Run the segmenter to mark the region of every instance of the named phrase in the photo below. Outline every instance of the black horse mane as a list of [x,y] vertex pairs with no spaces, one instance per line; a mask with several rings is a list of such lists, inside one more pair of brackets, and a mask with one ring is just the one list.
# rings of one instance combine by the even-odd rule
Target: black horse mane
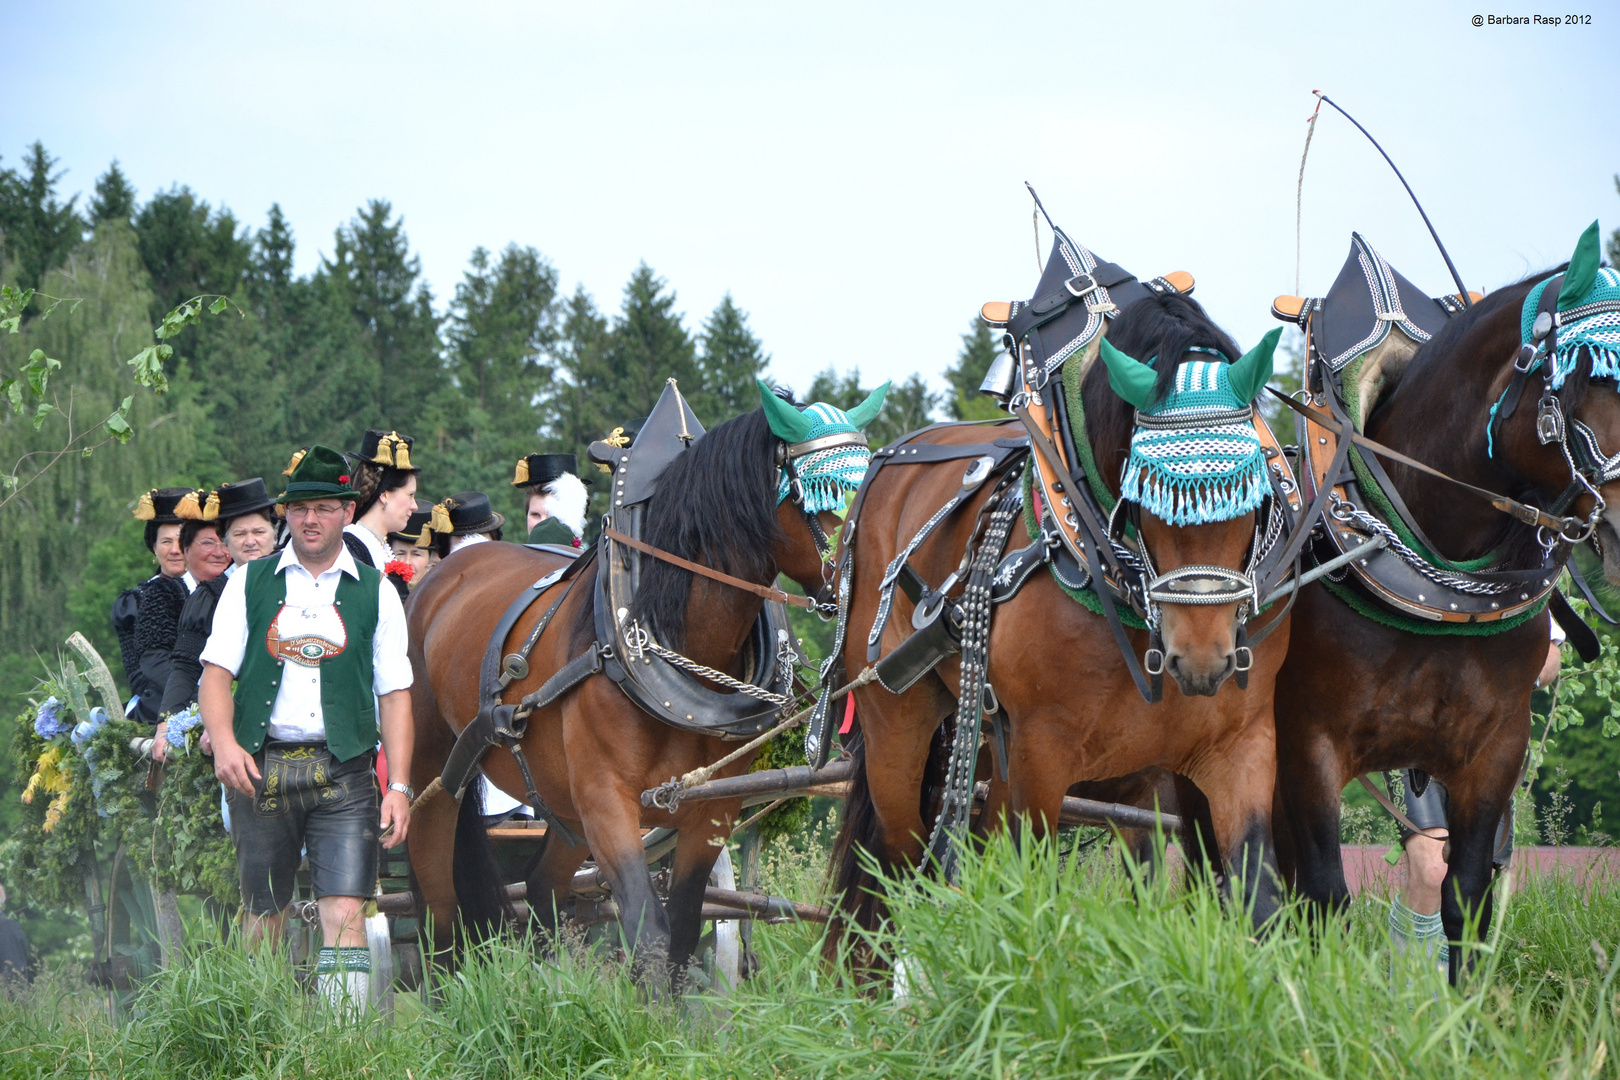
[[[646,507],[643,539],[651,545],[735,577],[767,584],[776,576],[774,550],[783,537],[777,518],[775,448],[778,441],[760,408],[710,428],[667,467]],[[676,566],[643,555],[632,613],[666,648],[684,648],[685,620],[694,574]]]
[[[1212,320],[1198,302],[1182,294],[1154,295],[1133,303],[1112,320],[1106,329],[1108,340],[1116,349],[1147,364],[1151,358],[1157,374],[1153,400],[1161,401],[1173,385],[1178,362],[1188,350],[1197,347],[1216,349],[1234,362],[1242,355],[1234,340]],[[1081,386],[1087,429],[1094,447],[1100,450],[1098,464],[1108,488],[1117,491],[1119,473],[1134,425],[1134,409],[1109,388],[1107,367],[1099,358],[1090,368]],[[1117,454],[1118,459],[1103,460],[1103,456]]]

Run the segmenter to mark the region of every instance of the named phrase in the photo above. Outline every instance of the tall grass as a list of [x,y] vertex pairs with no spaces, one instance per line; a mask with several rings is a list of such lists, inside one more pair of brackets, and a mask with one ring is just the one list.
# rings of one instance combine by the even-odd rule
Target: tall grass
[[[1227,910],[1214,893],[1134,880],[1111,857],[1064,861],[1049,845],[1024,849],[1000,840],[964,860],[958,888],[933,881],[893,882],[893,924],[868,943],[882,955],[904,961],[910,992],[906,1000],[861,988],[817,960],[818,929],[802,924],[757,929],[763,972],[729,997],[650,998],[622,968],[576,943],[544,957],[529,941],[485,945],[425,1003],[402,995],[391,1018],[345,1019],[307,996],[281,961],[220,948],[201,953],[147,986],[136,1003],[139,1019],[114,1026],[87,1000],[53,981],[0,1008],[0,1077],[469,1077],[473,1078],[614,1076],[771,1077],[1432,1077],[1616,1075],[1614,981],[1620,954],[1620,894],[1607,884],[1587,893],[1557,882],[1539,883],[1514,895],[1461,992],[1418,957],[1391,959],[1378,900],[1359,899],[1347,916],[1302,934],[1297,909],[1277,931],[1256,938],[1242,912]],[[768,885],[803,896],[819,870],[803,854],[766,863]]]

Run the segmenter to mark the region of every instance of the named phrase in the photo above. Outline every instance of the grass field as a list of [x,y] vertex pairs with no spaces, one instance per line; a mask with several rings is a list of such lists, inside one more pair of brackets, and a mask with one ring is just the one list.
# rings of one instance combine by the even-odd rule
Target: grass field
[[[1420,959],[1391,961],[1380,900],[1366,897],[1312,939],[1287,926],[1256,941],[1241,913],[1225,911],[1210,891],[1135,886],[1111,855],[1063,861],[1050,847],[1024,852],[1000,841],[964,865],[960,889],[923,881],[900,888],[893,929],[874,944],[907,957],[912,993],[902,1004],[886,993],[864,994],[820,965],[817,927],[760,927],[755,936],[764,971],[731,996],[650,1002],[617,964],[577,946],[543,962],[528,942],[484,946],[428,1005],[402,994],[391,1020],[344,1021],[305,997],[281,962],[220,948],[202,952],[143,991],[134,1021],[112,1025],[91,993],[60,975],[43,980],[24,998],[0,1002],[0,1077],[386,1077],[391,1079],[531,1077],[1347,1077],[1615,1076],[1617,1024],[1613,990],[1620,953],[1620,888],[1580,892],[1556,881],[1542,881],[1511,897],[1469,983],[1458,993]],[[814,891],[821,866],[784,848],[767,864],[767,887],[797,897]]]

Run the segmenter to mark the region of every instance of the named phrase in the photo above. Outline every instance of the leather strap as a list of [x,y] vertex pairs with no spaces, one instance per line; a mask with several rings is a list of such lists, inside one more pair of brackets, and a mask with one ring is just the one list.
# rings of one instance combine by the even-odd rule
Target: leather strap
[[1594,630],[1577,615],[1560,590],[1554,589],[1549,598],[1551,615],[1565,632],[1568,640],[1584,663],[1593,663],[1598,659],[1601,649],[1600,643]]
[[603,670],[601,648],[598,643],[593,642],[587,651],[570,661],[552,675],[538,690],[524,698],[521,704],[536,710],[545,708],[593,675]]
[[[1523,523],[1560,532],[1572,525],[1584,524],[1555,517],[1536,507],[1457,479],[1352,430],[1348,436],[1350,441],[1376,454],[1469,491],[1490,502],[1493,507]],[[1271,387],[1266,387],[1272,394],[1291,409],[1345,439],[1347,429],[1335,419],[1303,405],[1291,397]]]
[[1115,570],[1116,579],[1123,580],[1123,574],[1113,560],[1113,553],[1107,542],[1107,529],[1094,517],[1083,475],[1078,481],[1061,464],[1055,447],[1036,424],[1027,407],[1020,405],[1013,410],[1030,436],[1030,442],[1041,461],[1054,475],[1064,478],[1064,484],[1082,527],[1076,530],[1079,549],[1063,529],[1058,530],[1063,543],[1091,570],[1100,607],[1136,687],[1146,702],[1156,704],[1162,697],[1162,676],[1150,676],[1144,669],[1118,615],[1111,587],[1104,577],[1104,557]]
[[690,561],[652,546],[611,528],[604,528],[601,535],[659,560],[771,601],[788,604],[809,610],[817,608],[813,598],[788,594],[776,588],[746,581]]
[[1422,835],[1434,840],[1449,840],[1449,830],[1444,830],[1442,835],[1435,835],[1438,830],[1423,829],[1415,825],[1397,806],[1390,797],[1375,785],[1364,774],[1358,776],[1357,780],[1397,821],[1414,834]]
[[1565,565],[1583,598],[1596,614],[1605,622],[1611,625],[1620,624],[1620,620],[1616,620],[1613,616],[1609,614],[1593,593],[1589,584],[1575,559],[1571,558]]

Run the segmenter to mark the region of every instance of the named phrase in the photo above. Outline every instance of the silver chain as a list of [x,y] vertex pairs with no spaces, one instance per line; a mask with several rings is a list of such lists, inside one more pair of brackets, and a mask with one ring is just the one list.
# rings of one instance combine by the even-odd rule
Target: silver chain
[[1389,548],[1418,573],[1439,585],[1473,595],[1490,596],[1499,595],[1521,587],[1523,583],[1505,582],[1485,582],[1470,576],[1449,572],[1435,566],[1403,542],[1393,529],[1374,516],[1357,508],[1335,492],[1331,497],[1327,513],[1336,521],[1353,525],[1363,532],[1378,534],[1387,540]]
[[[628,658],[637,660],[645,653],[649,653],[684,671],[749,697],[782,707],[794,700],[792,696],[774,693],[697,662],[657,643],[645,629],[633,622],[626,628],[625,639]],[[791,688],[792,659],[783,664],[783,672]]]

